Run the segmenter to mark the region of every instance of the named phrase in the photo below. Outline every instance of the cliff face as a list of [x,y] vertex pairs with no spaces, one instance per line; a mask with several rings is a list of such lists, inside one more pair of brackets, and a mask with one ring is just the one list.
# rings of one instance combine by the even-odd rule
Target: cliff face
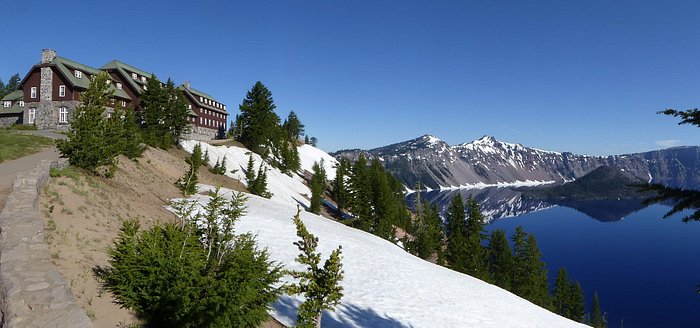
[[621,168],[638,178],[675,187],[692,188],[700,185],[700,147],[681,147],[642,153],[601,157],[547,151],[516,144],[499,141],[489,135],[474,141],[452,146],[433,136],[426,135],[416,139],[370,150],[346,150],[331,154],[337,157],[346,157],[354,161],[362,154],[369,158],[377,158],[409,188],[414,189],[419,180],[424,187],[433,189],[444,188],[497,185],[529,185],[564,182],[577,179],[602,166],[612,166]]

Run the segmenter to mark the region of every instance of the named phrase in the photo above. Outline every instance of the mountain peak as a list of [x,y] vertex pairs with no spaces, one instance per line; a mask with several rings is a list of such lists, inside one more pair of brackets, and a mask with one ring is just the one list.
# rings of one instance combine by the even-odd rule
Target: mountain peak
[[422,136],[418,139],[428,144],[431,145],[438,143],[443,142],[442,140],[434,136],[429,134],[426,134]]

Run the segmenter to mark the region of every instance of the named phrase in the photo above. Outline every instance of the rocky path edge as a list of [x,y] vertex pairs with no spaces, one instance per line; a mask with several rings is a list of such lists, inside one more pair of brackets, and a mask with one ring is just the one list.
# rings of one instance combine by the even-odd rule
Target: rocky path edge
[[93,326],[90,320],[82,309],[78,306],[72,293],[64,278],[50,259],[50,253],[44,238],[44,224],[38,212],[40,193],[49,176],[49,171],[52,166],[64,166],[65,162],[42,160],[35,168],[21,173],[14,180],[11,191],[6,200],[0,216],[0,311],[2,315],[0,327],[48,327],[71,327],[80,328]]

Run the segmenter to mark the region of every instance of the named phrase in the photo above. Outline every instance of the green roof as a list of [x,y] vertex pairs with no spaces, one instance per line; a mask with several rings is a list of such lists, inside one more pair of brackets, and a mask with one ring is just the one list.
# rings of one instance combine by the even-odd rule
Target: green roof
[[187,89],[193,94],[197,96],[199,96],[213,100],[215,100],[212,96],[198,90],[191,88]]
[[[79,87],[83,89],[87,89],[90,83],[90,79],[87,75],[80,78],[75,77],[74,70],[80,70],[85,74],[96,75],[104,71],[90,67],[62,57],[57,56],[50,64],[54,65],[69,82],[74,87]],[[124,90],[116,89],[112,83],[109,90],[114,90],[114,95],[123,99],[131,99]]]
[[[204,103],[199,100],[199,97],[204,97],[212,100],[216,100],[209,95],[200,91],[190,88],[186,88],[183,86],[178,86],[183,92],[186,95],[190,97],[197,103],[199,107],[207,108],[208,109],[228,115],[227,111],[222,108],[218,108],[208,104]],[[223,103],[219,102],[220,103],[223,105]]]
[[21,100],[23,97],[23,91],[21,90],[16,90],[2,98],[1,101],[10,101]]
[[114,60],[110,62],[101,67],[101,69],[105,70],[110,69],[116,69],[121,68],[137,74],[149,78],[155,74],[151,73],[150,73],[127,64],[116,60]]
[[0,114],[18,114],[23,112],[24,108],[25,107],[20,107],[18,103],[16,102],[10,107],[4,107],[1,103],[0,106]]
[[139,80],[134,80],[129,72],[137,73],[135,74],[149,78],[155,75],[153,74],[116,60],[114,60],[101,67],[101,69],[106,70],[115,70],[119,72],[124,78],[132,87],[140,95],[143,91],[143,85],[147,84]]

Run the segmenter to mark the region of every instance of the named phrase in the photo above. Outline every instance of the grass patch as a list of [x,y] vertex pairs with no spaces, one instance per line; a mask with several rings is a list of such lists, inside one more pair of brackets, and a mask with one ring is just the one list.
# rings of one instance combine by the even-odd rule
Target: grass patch
[[12,125],[6,128],[6,130],[14,130],[23,131],[21,130],[28,131],[33,131],[38,130],[36,125],[34,124],[12,124]]
[[63,168],[51,168],[49,173],[51,177],[65,177],[69,178],[74,181],[77,181],[79,178],[79,173],[75,167],[71,166],[67,166]]
[[2,140],[2,147],[0,147],[0,162],[8,161],[41,151],[43,149],[54,144],[53,140],[45,137],[15,133],[11,131],[4,130],[0,130],[0,140]]

